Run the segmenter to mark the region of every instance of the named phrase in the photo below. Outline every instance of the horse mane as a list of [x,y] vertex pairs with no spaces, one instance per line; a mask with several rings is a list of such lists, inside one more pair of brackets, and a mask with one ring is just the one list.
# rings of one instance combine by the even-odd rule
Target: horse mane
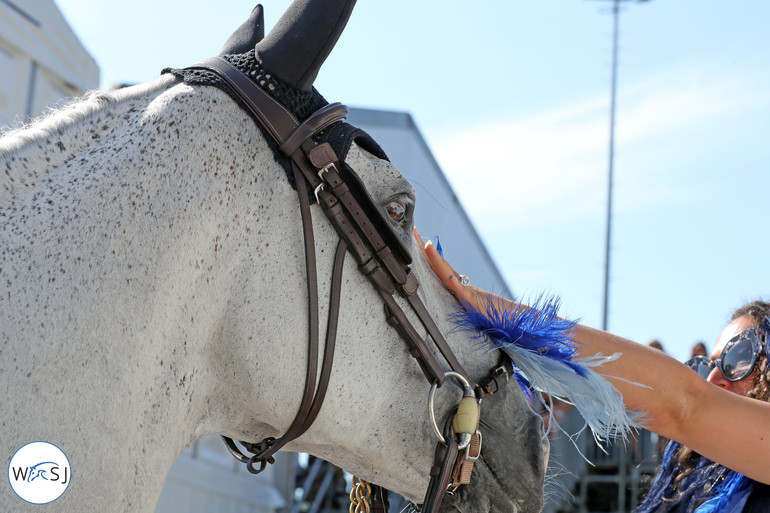
[[132,114],[138,111],[137,105],[155,96],[176,82],[172,77],[165,75],[149,82],[127,88],[111,90],[93,90],[81,97],[67,100],[27,123],[17,127],[5,127],[0,132],[0,207],[4,206],[37,183],[55,169],[71,160],[93,143],[117,128]]

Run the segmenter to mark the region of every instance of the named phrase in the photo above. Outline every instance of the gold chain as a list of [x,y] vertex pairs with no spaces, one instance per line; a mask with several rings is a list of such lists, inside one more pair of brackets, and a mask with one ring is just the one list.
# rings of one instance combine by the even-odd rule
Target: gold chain
[[369,483],[354,476],[351,476],[351,483],[353,487],[349,495],[350,501],[349,513],[369,513],[370,509],[369,500],[371,493],[371,488]]

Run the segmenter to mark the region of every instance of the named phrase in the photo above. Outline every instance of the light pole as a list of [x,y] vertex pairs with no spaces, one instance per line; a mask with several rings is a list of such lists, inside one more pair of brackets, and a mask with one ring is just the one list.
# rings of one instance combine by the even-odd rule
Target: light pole
[[[605,239],[605,256],[602,325],[604,331],[608,331],[609,290],[610,274],[613,198],[614,157],[615,141],[616,99],[617,85],[617,68],[620,3],[632,0],[612,0],[613,30],[611,76],[610,113],[609,154],[607,190],[606,230]],[[649,0],[635,0],[639,2],[645,2]]]

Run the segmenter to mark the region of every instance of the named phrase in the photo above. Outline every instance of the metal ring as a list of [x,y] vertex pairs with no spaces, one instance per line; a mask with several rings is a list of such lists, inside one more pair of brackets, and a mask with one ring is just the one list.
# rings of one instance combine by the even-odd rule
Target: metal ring
[[[434,433],[440,442],[446,445],[446,440],[441,431],[438,427],[437,424],[434,411],[434,395],[437,387],[437,383],[433,383],[430,388],[428,405],[430,422]],[[463,386],[465,390],[464,396],[473,396],[474,392],[468,380],[462,375],[454,371],[445,371],[444,374],[447,377],[455,377]]]
[[463,274],[464,275],[459,275],[460,282],[463,286],[467,286],[466,287],[470,285],[470,280],[468,276]]

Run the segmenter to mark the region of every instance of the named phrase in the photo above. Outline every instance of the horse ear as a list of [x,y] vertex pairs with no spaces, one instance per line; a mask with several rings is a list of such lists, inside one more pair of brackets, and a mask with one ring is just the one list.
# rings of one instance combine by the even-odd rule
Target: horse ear
[[255,47],[264,37],[264,16],[262,4],[258,4],[253,10],[249,17],[228,39],[220,51],[219,55],[246,53]]
[[257,57],[263,68],[287,83],[300,90],[309,91],[323,63],[330,53],[342,32],[355,4],[355,0],[295,0],[267,36],[256,47]]

